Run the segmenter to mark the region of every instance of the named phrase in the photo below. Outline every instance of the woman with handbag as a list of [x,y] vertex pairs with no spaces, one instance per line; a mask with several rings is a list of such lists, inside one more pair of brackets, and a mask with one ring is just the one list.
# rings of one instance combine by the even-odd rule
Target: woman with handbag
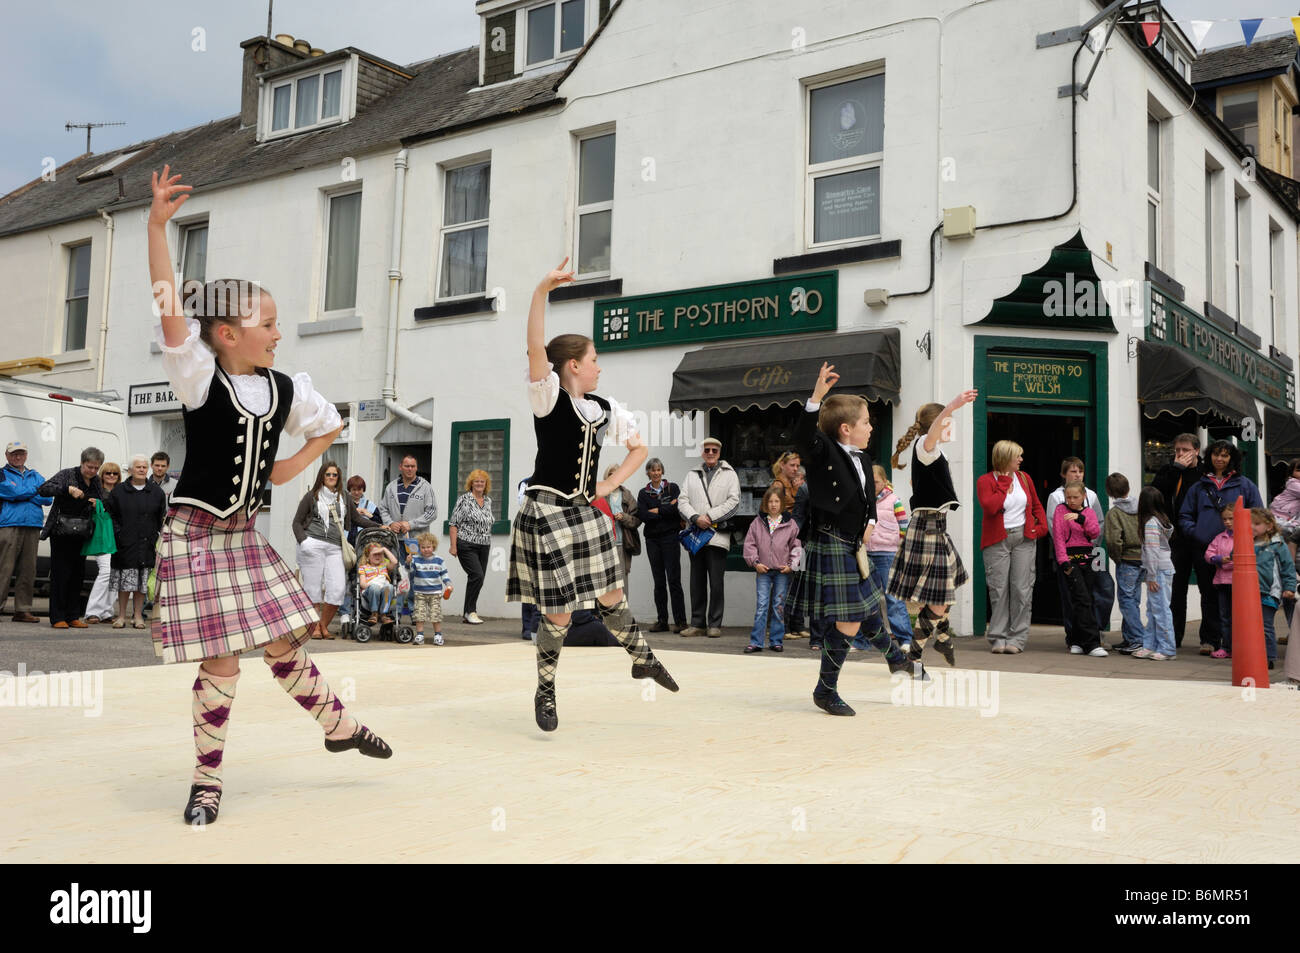
[[304,591],[315,600],[319,621],[314,638],[333,639],[327,628],[344,600],[348,568],[345,547],[350,552],[350,562],[355,565],[355,556],[344,535],[355,526],[372,527],[382,524],[359,513],[351,493],[340,492],[342,470],[335,464],[327,460],[321,467],[312,487],[301,500],[292,522],[292,528],[298,544],[298,562]]
[[112,627],[118,629],[125,627],[127,599],[130,595],[133,610],[132,625],[134,629],[146,629],[142,614],[149,573],[155,562],[155,550],[167,508],[167,497],[159,485],[150,478],[150,461],[145,455],[136,455],[131,462],[130,479],[119,484],[109,496],[106,507],[113,520],[116,548],[111,560],[112,568],[111,584],[118,592],[119,613]]
[[[690,539],[682,539],[690,554],[691,624],[679,634],[684,637],[703,635],[713,638],[721,637],[724,612],[724,587],[726,558],[731,546],[731,535],[726,524],[738,508],[741,490],[738,474],[721,456],[722,443],[717,437],[707,437],[701,443],[701,466],[688,471],[678,503],[679,514],[688,522]],[[697,548],[696,542],[704,537],[708,539]]]
[[112,519],[104,504],[121,480],[121,471],[118,464],[110,462],[103,464],[98,474],[101,484],[101,497],[95,506],[94,527],[93,536],[83,545],[82,554],[96,559],[98,572],[87,603],[85,621],[89,624],[114,621],[117,602],[116,594],[111,585],[111,557],[116,549],[115,536]]
[[1036,572],[1036,541],[1047,534],[1046,516],[1032,479],[1020,469],[1024,449],[1013,441],[1001,440],[994,445],[992,453],[993,470],[977,479],[976,492],[983,514],[981,544],[992,613],[987,635],[993,654],[1020,654],[1027,645]]
[[82,554],[83,545],[93,534],[94,501],[102,496],[102,487],[97,474],[104,460],[104,454],[97,447],[87,447],[81,453],[79,466],[60,470],[40,487],[38,495],[53,497],[53,502],[39,538],[50,540],[50,623],[56,629],[85,628],[88,624],[82,620],[81,590],[84,579],[85,558]]
[[450,542],[449,553],[458,559],[467,576],[466,589],[463,608],[463,622],[472,625],[483,624],[477,613],[477,600],[482,588],[489,560],[493,514],[493,504],[490,496],[491,484],[490,476],[484,470],[476,469],[467,474],[464,491],[458,498],[448,521]]
[[[636,498],[624,486],[617,486],[608,494],[602,498],[608,508],[614,527],[616,546],[622,573],[625,598],[630,591],[630,569],[632,557],[639,555],[642,549],[640,535],[638,529],[642,522],[639,517]],[[610,465],[606,471],[603,479],[608,480],[618,468]]]

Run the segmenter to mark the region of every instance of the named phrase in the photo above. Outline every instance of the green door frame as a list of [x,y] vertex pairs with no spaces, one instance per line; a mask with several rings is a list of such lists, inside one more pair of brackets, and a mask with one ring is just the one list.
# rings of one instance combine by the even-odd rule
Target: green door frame
[[[1037,353],[1055,353],[1087,356],[1092,359],[1094,396],[1093,419],[1099,423],[1084,436],[1087,448],[1085,480],[1090,487],[1096,488],[1099,475],[1107,473],[1109,446],[1109,346],[1106,342],[975,335],[973,383],[979,394],[973,407],[974,431],[972,454],[973,480],[984,474],[988,436],[988,404],[986,393],[988,353],[992,350],[1018,350]],[[982,512],[977,500],[971,499],[974,567],[972,574],[974,617],[972,623],[975,636],[983,635],[986,629],[987,589],[981,548]],[[1040,407],[1016,406],[1015,413],[1054,414],[1052,405]],[[1079,405],[1061,405],[1065,410]]]

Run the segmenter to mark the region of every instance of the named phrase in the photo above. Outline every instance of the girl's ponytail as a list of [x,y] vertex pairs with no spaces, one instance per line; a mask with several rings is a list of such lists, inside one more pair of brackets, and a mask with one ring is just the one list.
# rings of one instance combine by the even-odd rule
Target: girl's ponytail
[[895,452],[890,459],[894,468],[901,469],[905,468],[906,462],[900,462],[900,455],[922,431],[928,431],[934,421],[944,409],[944,405],[934,402],[924,404],[917,410],[914,422],[897,444]]
[[904,469],[907,464],[900,461],[900,456],[919,434],[921,431],[921,426],[919,422],[914,422],[904,435],[898,442],[894,453],[891,458],[891,463],[894,469]]

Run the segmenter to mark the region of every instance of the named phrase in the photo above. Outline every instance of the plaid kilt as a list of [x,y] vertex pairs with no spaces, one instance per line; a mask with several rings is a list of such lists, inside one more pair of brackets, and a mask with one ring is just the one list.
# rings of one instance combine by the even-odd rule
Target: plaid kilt
[[946,530],[946,513],[928,510],[913,514],[889,580],[888,593],[898,598],[933,605],[951,605],[956,602],[955,590],[969,581],[967,572]]
[[319,619],[314,606],[285,562],[255,529],[255,520],[241,514],[222,519],[190,505],[171,508],[158,545],[157,588],[152,636],[164,662],[198,661],[245,652],[287,636],[293,646],[305,644],[307,626]]
[[883,626],[885,615],[884,594],[870,578],[861,579],[853,547],[850,543],[821,531],[814,531],[803,551],[803,569],[793,586],[796,592],[787,600],[788,612],[833,622],[859,622],[878,618]]
[[567,613],[580,608],[595,609],[598,596],[622,586],[621,570],[611,523],[605,514],[582,499],[570,500],[548,491],[529,491],[513,522],[510,563],[507,584],[507,602],[533,602],[543,614]]

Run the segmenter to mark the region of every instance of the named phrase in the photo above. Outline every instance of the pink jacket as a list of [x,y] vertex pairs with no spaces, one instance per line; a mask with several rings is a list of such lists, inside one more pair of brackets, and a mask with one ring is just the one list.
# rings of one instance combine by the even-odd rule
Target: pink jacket
[[759,563],[773,569],[788,565],[793,568],[803,553],[798,538],[799,526],[787,513],[782,518],[782,522],[773,532],[769,532],[766,515],[760,515],[752,520],[743,544],[742,554],[747,564],[752,567]]
[[[897,496],[893,490],[887,488],[883,495],[878,496],[876,501],[877,521],[867,541],[868,552],[882,552],[897,553],[902,539],[903,529],[900,525],[896,513]],[[907,522],[906,512],[904,509],[904,526]]]
[[1233,550],[1233,533],[1226,530],[1215,537],[1207,549],[1205,555],[1206,561],[1215,568],[1213,584],[1218,585],[1231,585],[1233,564],[1232,558]]
[[1071,521],[1065,518],[1072,511],[1065,505],[1056,506],[1053,516],[1052,538],[1057,562],[1063,564],[1070,560],[1066,550],[1071,547],[1092,547],[1100,534],[1100,528],[1095,511],[1087,506],[1078,513],[1079,519]]
[[1280,521],[1287,522],[1295,521],[1300,515],[1300,480],[1292,477],[1287,480],[1284,488],[1273,500],[1270,505],[1270,509],[1275,517]]

